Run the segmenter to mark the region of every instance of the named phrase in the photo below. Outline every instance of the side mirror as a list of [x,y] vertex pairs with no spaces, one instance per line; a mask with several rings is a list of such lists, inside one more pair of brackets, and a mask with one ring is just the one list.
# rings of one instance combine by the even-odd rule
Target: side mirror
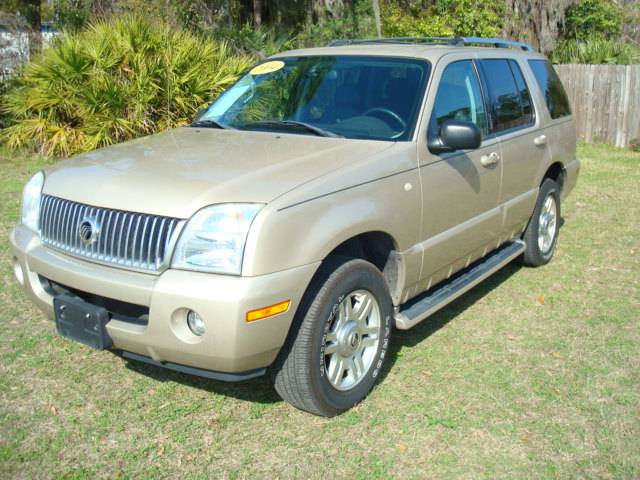
[[428,148],[432,153],[437,154],[462,150],[472,150],[481,147],[482,135],[480,128],[472,122],[449,119],[443,122],[440,128],[438,135],[428,140]]

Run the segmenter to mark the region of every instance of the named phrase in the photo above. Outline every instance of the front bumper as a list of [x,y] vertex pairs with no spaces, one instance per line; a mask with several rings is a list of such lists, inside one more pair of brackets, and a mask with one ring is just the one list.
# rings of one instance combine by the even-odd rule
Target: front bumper
[[[247,373],[267,367],[272,363],[285,340],[295,312],[306,287],[317,269],[320,262],[261,276],[251,277],[238,277],[168,269],[160,275],[146,274],[108,267],[67,256],[44,246],[33,232],[19,224],[11,234],[10,240],[16,274],[31,299],[50,319],[54,319],[53,303],[54,293],[43,284],[44,279],[84,292],[149,308],[148,323],[143,325],[112,318],[107,325],[107,331],[113,342],[113,349],[123,353],[129,352],[148,359],[150,363],[228,373]],[[271,305],[288,299],[292,300],[288,312],[250,323],[245,322],[246,311]],[[205,322],[206,332],[200,337],[193,335],[187,326],[186,315],[189,309],[198,312]]]

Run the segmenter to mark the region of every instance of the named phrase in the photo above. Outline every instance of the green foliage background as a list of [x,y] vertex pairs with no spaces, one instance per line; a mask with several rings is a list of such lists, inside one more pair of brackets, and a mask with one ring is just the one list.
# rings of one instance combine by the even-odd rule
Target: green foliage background
[[568,8],[564,35],[568,38],[573,38],[581,40],[588,40],[595,36],[609,37],[618,35],[620,33],[624,17],[623,11],[617,4],[607,0],[583,0],[578,3]]
[[383,35],[388,36],[480,36],[491,37],[498,36],[502,28],[502,17],[505,11],[505,1],[446,0],[435,3],[425,9],[420,1],[409,2],[408,8],[399,2],[383,2]]
[[197,109],[209,102],[253,63],[253,57],[233,52],[226,43],[203,38],[184,30],[170,29],[160,23],[153,23],[136,16],[124,16],[112,22],[97,22],[78,34],[63,34],[25,67],[23,72],[14,79],[3,99],[2,110],[15,118],[15,123],[2,131],[0,137],[10,147],[35,146],[44,155],[67,155],[97,148],[186,123]]
[[600,37],[596,37],[583,40],[568,40],[560,42],[558,46],[554,51],[551,58],[554,63],[593,64],[635,64],[640,63],[640,49],[632,44],[604,38]]
[[[379,6],[382,36],[502,36],[514,23],[525,25],[524,18],[543,18],[549,7],[530,0],[103,0],[58,0],[52,4],[41,2],[40,14],[42,22],[64,30],[65,34],[58,38],[9,82],[0,83],[0,129],[0,141],[11,147],[32,146],[45,155],[65,155],[85,151],[186,123],[198,108],[211,101],[246,68],[256,60],[284,50],[322,45],[336,38],[370,38],[378,35],[374,12]],[[624,64],[640,62],[640,2],[633,0],[578,0],[574,3],[555,1],[562,10],[563,23],[555,31],[557,45],[551,57],[556,63],[593,63]],[[0,20],[8,12],[35,24],[33,1],[5,0],[0,8]],[[515,34],[522,40],[529,40],[525,31]]]

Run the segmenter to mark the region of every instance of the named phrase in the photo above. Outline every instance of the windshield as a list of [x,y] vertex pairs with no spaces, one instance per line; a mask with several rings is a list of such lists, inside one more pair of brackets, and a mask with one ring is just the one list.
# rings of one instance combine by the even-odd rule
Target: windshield
[[429,72],[429,64],[425,61],[401,58],[350,56],[293,57],[267,61],[255,67],[225,92],[200,116],[194,124],[249,130],[282,131],[293,133],[363,139],[392,140],[407,140],[411,137]]

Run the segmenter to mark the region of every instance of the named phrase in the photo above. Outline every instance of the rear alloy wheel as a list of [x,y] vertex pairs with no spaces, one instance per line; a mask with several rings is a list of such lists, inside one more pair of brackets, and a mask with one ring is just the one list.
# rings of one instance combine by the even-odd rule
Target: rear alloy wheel
[[336,257],[327,259],[312,282],[297,312],[288,338],[272,368],[272,374],[276,390],[283,399],[300,409],[322,416],[333,416],[346,410],[362,400],[371,389],[380,373],[388,348],[392,327],[392,304],[386,283],[378,269],[365,260]]
[[557,228],[557,207],[555,199],[553,195],[548,195],[546,198],[538,218],[538,247],[542,255],[548,255],[554,244]]
[[536,267],[548,263],[551,259],[554,253],[557,242],[559,232],[561,215],[560,208],[560,192],[557,183],[551,179],[547,178],[543,182],[540,188],[538,199],[531,218],[523,236],[526,244],[526,248],[524,254],[524,264]]

